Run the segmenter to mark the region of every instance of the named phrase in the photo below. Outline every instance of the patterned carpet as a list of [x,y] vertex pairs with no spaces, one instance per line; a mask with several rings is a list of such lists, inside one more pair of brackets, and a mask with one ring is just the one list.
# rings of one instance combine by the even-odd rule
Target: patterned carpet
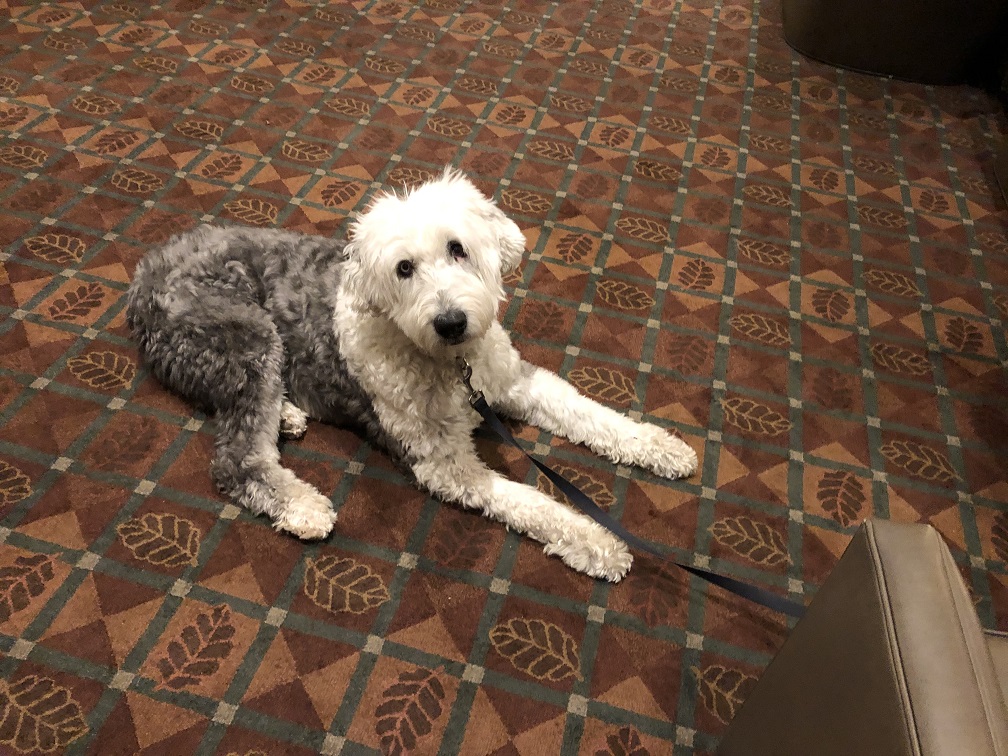
[[[147,377],[124,328],[122,293],[143,251],[201,220],[226,219],[333,235],[381,187],[416,183],[449,162],[465,168],[524,228],[529,249],[503,316],[527,358],[560,372],[597,399],[677,430],[703,454],[699,475],[675,484],[623,468],[527,427],[519,432],[634,530],[675,553],[806,601],[829,572],[859,521],[868,516],[934,523],[954,550],[986,626],[1008,629],[1008,380],[1008,215],[989,169],[995,140],[1008,126],[996,103],[976,90],[909,85],[835,70],[797,57],[782,41],[779,3],[718,0],[442,0],[333,3],[286,0],[43,3],[0,0],[0,718],[0,750],[20,753],[167,754],[654,754],[708,752],[789,629],[785,621],[642,557],[620,585],[590,581],[494,523],[425,498],[350,432],[313,425],[304,441],[284,445],[285,462],[333,497],[341,517],[329,541],[305,546],[219,499],[208,480],[212,425]],[[538,483],[516,452],[484,442],[485,457],[513,478]]]

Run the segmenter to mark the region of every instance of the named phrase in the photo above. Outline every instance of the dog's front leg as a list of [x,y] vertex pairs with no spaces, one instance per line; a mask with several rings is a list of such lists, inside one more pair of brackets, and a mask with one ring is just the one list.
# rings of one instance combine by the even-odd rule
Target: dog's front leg
[[656,425],[637,422],[582,395],[571,385],[555,374],[523,361],[518,379],[495,404],[504,413],[586,446],[617,463],[627,463],[646,468],[664,477],[679,478],[691,475],[697,467],[697,453],[683,441]]
[[475,509],[544,544],[546,554],[559,556],[569,567],[594,577],[618,582],[630,568],[632,557],[624,543],[589,518],[577,513],[534,488],[511,481],[486,467],[478,457],[474,448],[467,448],[451,454],[438,454],[415,462],[411,467],[419,483],[434,495],[442,500]]

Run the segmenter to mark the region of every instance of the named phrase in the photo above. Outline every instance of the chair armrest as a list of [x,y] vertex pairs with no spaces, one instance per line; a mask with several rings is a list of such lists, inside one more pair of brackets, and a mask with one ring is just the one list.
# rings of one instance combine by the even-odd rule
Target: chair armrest
[[722,756],[893,754],[997,756],[1008,755],[1008,717],[987,644],[968,593],[947,547],[933,527],[870,520],[858,531],[838,563],[729,726],[718,751]]

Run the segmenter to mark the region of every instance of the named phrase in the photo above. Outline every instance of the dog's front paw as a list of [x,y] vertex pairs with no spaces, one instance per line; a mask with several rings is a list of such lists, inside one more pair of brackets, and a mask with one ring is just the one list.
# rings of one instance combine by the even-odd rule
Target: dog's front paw
[[329,536],[337,517],[329,498],[324,496],[307,483],[301,483],[300,489],[287,500],[284,507],[274,519],[274,524],[277,529],[286,531],[304,540],[318,540]]
[[640,437],[642,455],[640,464],[660,476],[673,479],[688,477],[696,471],[698,464],[697,452],[681,439],[656,426],[645,425]]
[[595,578],[601,578],[617,583],[629,572],[633,559],[626,544],[597,524],[593,523],[578,532],[549,543],[544,548],[545,554],[558,556],[569,567]]
[[306,433],[307,427],[308,415],[294,404],[284,399],[281,411],[280,424],[280,436],[284,438],[293,439],[300,438]]

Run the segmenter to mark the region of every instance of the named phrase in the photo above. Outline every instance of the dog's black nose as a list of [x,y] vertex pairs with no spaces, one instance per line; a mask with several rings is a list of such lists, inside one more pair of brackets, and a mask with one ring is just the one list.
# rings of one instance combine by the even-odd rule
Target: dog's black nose
[[442,338],[451,343],[457,343],[461,340],[465,333],[467,325],[467,319],[466,315],[463,311],[456,309],[440,314],[434,318],[433,325],[435,332]]

